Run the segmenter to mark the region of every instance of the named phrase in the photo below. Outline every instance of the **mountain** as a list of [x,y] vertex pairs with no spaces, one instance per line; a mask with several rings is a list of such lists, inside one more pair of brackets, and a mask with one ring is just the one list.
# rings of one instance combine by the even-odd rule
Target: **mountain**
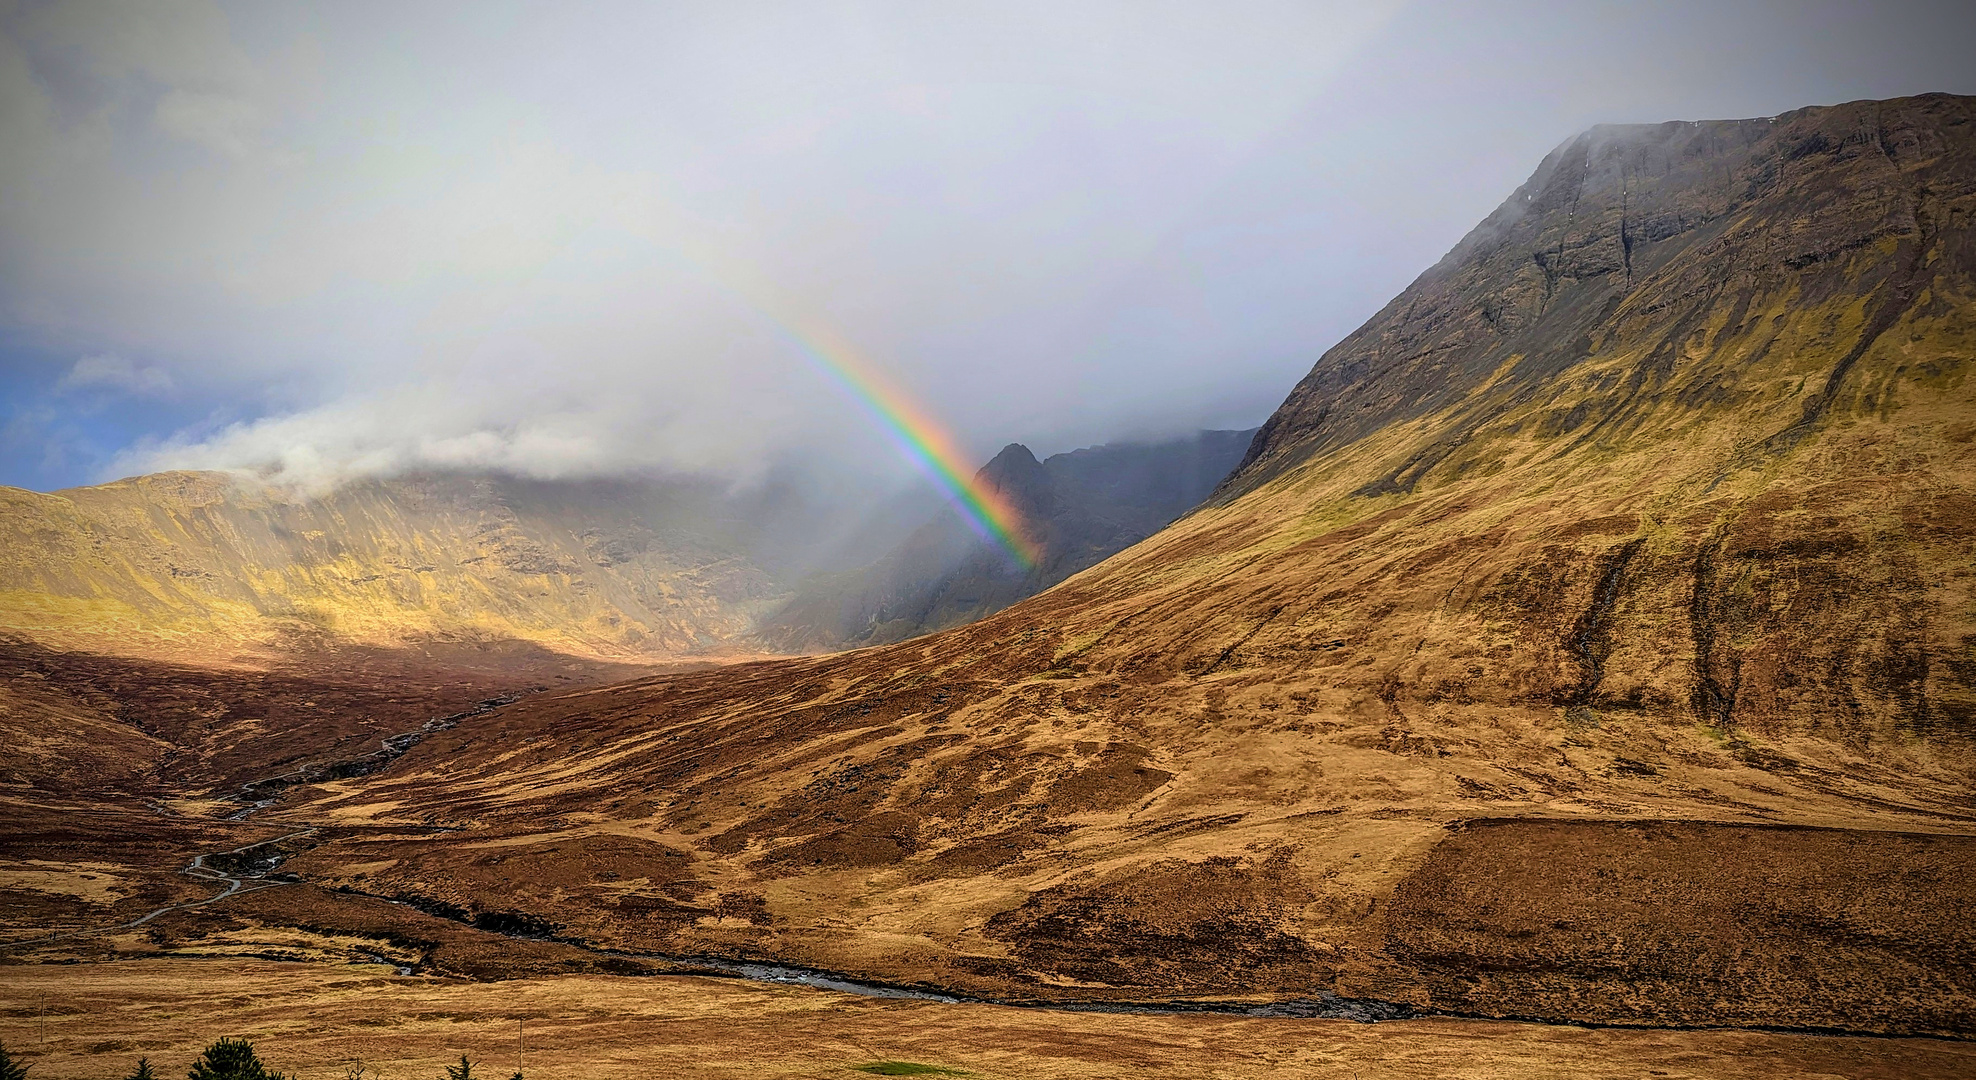
[[401,644],[432,639],[530,641],[571,655],[621,658],[674,657],[730,650],[783,595],[764,552],[774,531],[776,506],[751,505],[714,484],[687,480],[543,482],[457,474],[356,482],[319,497],[293,494],[229,473],[167,473],[48,494],[0,488],[0,607],[8,630],[70,649],[211,659],[246,653],[284,653],[314,643]]
[[1291,1000],[1310,1010],[1342,996],[1436,1011],[1586,1022],[1976,1033],[1976,792],[1976,99],[1934,96],[1801,110],[1769,119],[1596,128],[1558,148],[1502,207],[1366,325],[1318,359],[1208,506],[1058,586],[972,624],[899,644],[536,696],[427,738],[389,770],[299,793],[274,820],[339,826],[287,864],[326,897],[384,896],[616,950],[759,958],[1009,999]]
[[[63,649],[191,662],[262,663],[356,647],[415,648],[464,657],[456,646],[524,643],[576,658],[646,662],[836,648],[895,639],[979,617],[1052,584],[1149,534],[1203,499],[1237,462],[1252,432],[1208,432],[1171,443],[1098,447],[1054,456],[1042,466],[1016,446],[983,469],[1033,518],[1047,556],[1034,570],[1021,570],[948,515],[916,528],[906,515],[927,513],[917,498],[893,498],[852,522],[791,482],[741,490],[695,477],[538,482],[497,475],[445,473],[357,481],[321,494],[303,494],[227,473],[162,473],[47,494],[0,487],[0,632]],[[892,551],[873,564],[852,570],[875,549]],[[1019,478],[1018,456],[1036,475]]]
[[[368,760],[380,741],[493,699],[792,648],[757,635],[763,616],[788,607],[796,582],[841,580],[846,574],[806,570],[855,562],[898,542],[931,508],[920,493],[903,493],[851,519],[805,485],[772,480],[743,491],[688,477],[546,482],[457,473],[370,480],[307,496],[226,473],[167,473],[49,494],[0,488],[0,739],[23,753],[6,776],[41,794],[220,796],[265,775],[288,774],[281,787],[347,760]],[[1247,445],[1211,435],[1164,445],[1081,451],[1051,459],[1082,483],[1050,534],[1058,552],[1045,569],[1063,576],[1065,559],[1097,560],[1068,541],[1117,546],[1150,532],[1209,492]],[[889,586],[901,595],[934,594],[955,566],[894,564]],[[990,578],[989,589],[1035,591],[1029,576]]]
[[1115,443],[1057,454],[1039,462],[1026,446],[1011,443],[977,473],[977,480],[1001,494],[1017,511],[1043,554],[1034,567],[1021,567],[998,544],[982,539],[951,513],[926,523],[879,560],[858,570],[818,576],[798,587],[796,598],[763,621],[762,638],[784,651],[810,651],[898,641],[981,618],[1072,576],[1154,533],[1204,500],[1241,459],[1256,432],[1250,431],[1202,431],[1188,438],[1155,443]]

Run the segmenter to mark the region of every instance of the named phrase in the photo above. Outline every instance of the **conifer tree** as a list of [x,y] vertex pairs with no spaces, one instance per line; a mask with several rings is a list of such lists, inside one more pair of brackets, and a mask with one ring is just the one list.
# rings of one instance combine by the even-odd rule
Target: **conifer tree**
[[224,1037],[210,1045],[188,1073],[188,1080],[284,1080],[281,1074],[268,1070],[258,1058],[249,1040]]
[[444,1080],[476,1080],[471,1071],[472,1064],[464,1053],[463,1053],[457,1066],[449,1065],[445,1067],[446,1076]]
[[141,1059],[132,1074],[125,1080],[158,1080],[157,1076],[145,1057]]
[[4,1043],[0,1043],[0,1080],[24,1080],[28,1066],[15,1061],[5,1048]]

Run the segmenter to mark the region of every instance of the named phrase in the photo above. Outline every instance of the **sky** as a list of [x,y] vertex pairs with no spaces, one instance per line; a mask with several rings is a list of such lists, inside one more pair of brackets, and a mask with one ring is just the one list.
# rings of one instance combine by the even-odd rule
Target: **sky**
[[1568,137],[1595,123],[1763,116],[1806,105],[1934,91],[1976,93],[1976,6],[1948,3],[1551,3],[995,2],[415,3],[0,3],[0,484],[48,490],[166,468],[241,468],[307,488],[414,469],[488,469],[545,478],[681,471],[743,481],[795,467],[866,492],[908,482],[912,466],[816,355],[846,356],[895,392],[977,463],[1013,440],[1044,454],[1099,442],[1259,424],[1322,353],[1433,263]]

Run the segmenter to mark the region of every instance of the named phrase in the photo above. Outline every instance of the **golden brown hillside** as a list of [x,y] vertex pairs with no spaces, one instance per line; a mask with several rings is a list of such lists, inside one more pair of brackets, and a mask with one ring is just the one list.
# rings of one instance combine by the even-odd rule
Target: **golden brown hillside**
[[278,818],[328,826],[290,866],[310,881],[616,950],[771,957],[883,979],[1017,998],[1370,998],[1459,1013],[1619,1022],[1976,1032],[1976,933],[1959,914],[1976,902],[1976,385],[1976,100],[1934,96],[1805,110],[1768,120],[1597,129],[1567,145],[1451,255],[1317,365],[1265,430],[1220,502],[1062,585],[979,624],[900,645],[540,696],[430,738],[385,774],[324,785]]
[[633,481],[565,485],[447,475],[353,483],[321,497],[292,494],[226,473],[164,473],[50,494],[0,488],[0,628],[55,646],[91,652],[208,660],[248,653],[283,655],[305,646],[520,641],[579,656],[647,659],[733,651],[763,610],[784,596],[750,552],[755,533],[705,485]]

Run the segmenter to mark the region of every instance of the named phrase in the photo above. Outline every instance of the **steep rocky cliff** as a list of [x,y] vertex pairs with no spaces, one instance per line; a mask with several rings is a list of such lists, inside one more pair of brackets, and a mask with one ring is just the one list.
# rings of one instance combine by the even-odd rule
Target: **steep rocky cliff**
[[1413,491],[1424,482],[1453,480],[1501,461],[1514,434],[1549,441],[1556,452],[1650,437],[1653,416],[1740,417],[1772,426],[1749,433],[1717,471],[1761,466],[1800,443],[1836,405],[1872,405],[1875,380],[1853,370],[1871,348],[1897,354],[1905,344],[1887,333],[1898,323],[1946,316],[1971,268],[1960,176],[1967,168],[1967,101],[1941,95],[1895,102],[1867,102],[1764,119],[1596,127],[1555,150],[1517,192],[1429,271],[1321,359],[1262,430],[1225,492],[1244,491],[1293,464],[1402,424],[1434,418],[1432,435],[1364,485],[1363,495]]

